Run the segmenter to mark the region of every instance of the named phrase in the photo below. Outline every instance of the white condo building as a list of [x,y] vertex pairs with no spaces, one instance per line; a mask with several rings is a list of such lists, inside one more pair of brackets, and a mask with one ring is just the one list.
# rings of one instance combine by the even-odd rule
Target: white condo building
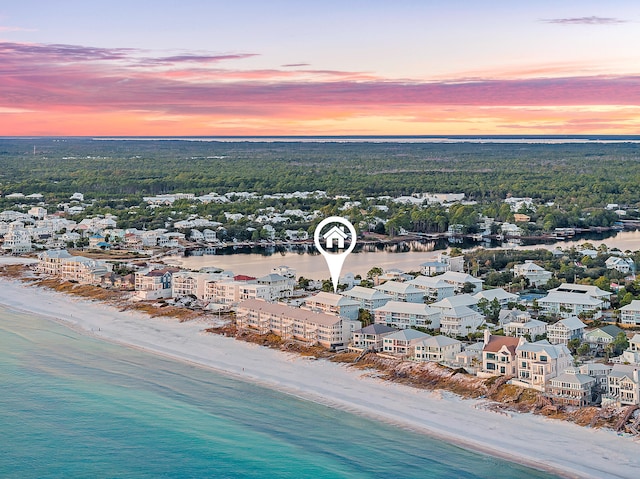
[[378,324],[384,324],[401,329],[405,329],[413,327],[421,327],[433,329],[438,329],[440,326],[440,311],[430,307],[423,303],[411,303],[399,301],[390,301],[373,311],[374,318],[374,322]]

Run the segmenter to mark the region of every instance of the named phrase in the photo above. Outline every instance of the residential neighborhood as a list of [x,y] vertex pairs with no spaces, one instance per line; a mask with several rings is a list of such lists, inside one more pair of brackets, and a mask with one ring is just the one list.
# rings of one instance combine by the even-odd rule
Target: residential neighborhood
[[[252,331],[338,351],[351,351],[359,355],[376,354],[412,362],[432,362],[482,377],[502,376],[514,384],[539,391],[559,404],[578,407],[603,404],[640,405],[638,373],[640,366],[640,339],[634,328],[640,327],[640,288],[635,290],[635,263],[631,256],[602,249],[556,250],[526,258],[524,251],[500,269],[487,269],[486,265],[498,261],[496,255],[480,264],[481,253],[467,255],[453,248],[407,271],[396,268],[382,269],[366,277],[345,272],[337,292],[327,289],[326,280],[297,278],[295,269],[283,264],[264,276],[207,267],[197,271],[166,265],[161,258],[194,242],[221,247],[223,224],[197,217],[175,222],[172,229],[143,230],[118,228],[118,218],[112,215],[68,220],[73,205],[83,207],[84,197],[77,193],[65,207],[65,214],[50,214],[44,206],[31,207],[28,212],[6,211],[0,213],[0,232],[3,236],[2,250],[7,254],[37,257],[34,272],[44,277],[127,292],[131,301],[171,304],[214,314],[231,314],[239,331]],[[251,218],[263,224],[259,237],[273,240],[274,227],[292,216],[313,220],[320,212],[268,211]],[[225,205],[251,194],[213,195],[202,197],[173,195],[144,198],[150,207],[182,201],[214,201]],[[610,271],[615,281],[576,282],[555,265],[577,271],[589,262],[601,264],[602,271]],[[326,247],[343,245],[343,232],[336,227],[325,236]],[[308,231],[297,229],[282,234],[293,241],[308,241]],[[322,196],[323,191],[299,195]],[[229,216],[232,222],[241,218],[235,213]]]

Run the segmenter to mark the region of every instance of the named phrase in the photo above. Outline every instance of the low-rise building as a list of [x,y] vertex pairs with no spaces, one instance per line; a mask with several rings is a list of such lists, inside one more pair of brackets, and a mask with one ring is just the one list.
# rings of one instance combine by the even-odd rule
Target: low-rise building
[[569,341],[573,339],[578,339],[582,341],[586,325],[576,316],[572,316],[561,320],[553,324],[547,325],[547,339],[552,344],[561,344],[568,345]]
[[553,274],[533,262],[533,260],[526,260],[524,264],[518,264],[513,267],[511,271],[515,277],[521,276],[525,278],[529,281],[529,285],[536,287],[544,285],[550,280]]
[[517,338],[495,335],[491,335],[489,331],[485,330],[482,354],[482,371],[487,374],[498,375],[517,376],[517,363],[516,348],[525,341],[521,338]]
[[324,313],[337,315],[345,318],[357,320],[358,318],[360,304],[356,301],[337,294],[325,292],[321,292],[306,299],[304,305],[308,308],[314,311],[319,311]]
[[417,277],[407,282],[407,284],[410,284],[423,291],[424,297],[427,302],[439,301],[448,297],[454,296],[455,292],[455,288],[452,284],[447,283],[438,277],[422,276],[417,276]]
[[633,300],[631,303],[620,308],[620,323],[624,324],[636,326],[640,326],[640,300]]
[[424,291],[409,283],[398,282],[391,280],[393,281],[388,281],[373,288],[389,296],[396,301],[402,301],[412,303],[424,303]]
[[360,329],[362,323],[336,316],[264,301],[257,299],[249,299],[240,303],[236,309],[236,322],[240,329],[252,328],[256,330],[261,334],[273,333],[285,339],[296,339],[311,344],[319,344],[328,349],[343,349],[348,343],[354,330]]
[[388,326],[384,324],[372,324],[354,331],[352,337],[351,348],[361,350],[382,351],[383,347],[383,338],[397,331],[397,329]]
[[36,267],[36,270],[41,273],[52,276],[60,276],[62,269],[62,260],[73,257],[66,249],[57,249],[55,250],[50,250],[44,251],[38,254],[38,263]]
[[616,339],[617,335],[624,332],[622,329],[614,325],[607,325],[605,326],[598,327],[590,331],[584,333],[583,337],[585,342],[587,342],[590,346],[592,351],[599,352],[604,351],[605,347]]
[[359,307],[367,310],[371,312],[376,308],[382,306],[392,299],[392,296],[372,288],[368,288],[360,286],[356,286],[341,293],[345,297],[359,302]]
[[136,295],[142,299],[148,300],[152,300],[171,297],[172,291],[172,274],[178,270],[168,268],[163,269],[154,269],[135,273],[135,287]]
[[612,369],[608,377],[608,386],[607,393],[603,398],[603,405],[612,403],[619,406],[630,405],[640,405],[640,383],[638,371],[638,367],[633,365],[614,364]]
[[70,256],[72,257],[62,259],[61,266],[60,277],[67,280],[70,280],[85,284],[98,284],[102,283],[102,278],[112,271],[112,265],[105,262],[80,256]]
[[517,320],[504,324],[503,329],[505,336],[520,337],[526,338],[530,341],[535,341],[546,333],[547,323],[537,320],[532,319],[524,315],[517,317],[524,319],[523,321]]
[[548,391],[549,395],[555,403],[581,407],[590,405],[595,402],[594,388],[596,387],[596,379],[588,375],[581,373],[577,368],[568,368],[566,371],[549,380]]
[[471,275],[461,272],[452,271],[448,271],[443,274],[438,276],[439,279],[449,284],[454,286],[456,293],[463,292],[466,283],[470,283],[474,289],[470,293],[475,293],[481,291],[482,287],[483,281]]
[[599,287],[592,285],[587,285],[571,283],[562,283],[559,287],[549,290],[549,293],[563,293],[582,294],[603,302],[601,306],[603,309],[610,308],[610,300],[612,293],[601,289]]
[[430,307],[423,303],[412,303],[397,301],[390,301],[378,308],[374,309],[373,314],[375,323],[380,324],[385,324],[400,329],[405,329],[415,327],[421,327],[433,329],[438,329],[440,326],[440,311]]
[[384,353],[407,357],[411,354],[415,345],[422,341],[431,337],[430,335],[413,329],[404,329],[388,335],[383,338],[383,351]]
[[506,308],[509,303],[515,303],[519,301],[519,296],[515,294],[508,292],[501,288],[493,288],[495,289],[484,290],[477,293],[472,296],[479,301],[482,299],[486,299],[490,304],[495,298],[502,308]]
[[573,359],[569,350],[564,344],[552,344],[545,340],[530,343],[525,341],[516,348],[517,362],[517,376],[519,381],[526,384],[530,387],[543,391],[548,381],[572,366]]
[[613,269],[618,271],[624,274],[628,274],[635,270],[635,263],[631,258],[612,256],[606,260],[605,264],[608,269]]
[[550,293],[545,297],[538,300],[538,303],[544,313],[548,315],[557,315],[561,317],[566,318],[573,316],[577,316],[582,313],[589,315],[594,319],[598,319],[602,317],[602,313],[603,301],[582,293],[554,291]]
[[414,352],[413,356],[416,361],[421,361],[445,362],[450,363],[454,362],[457,354],[461,352],[462,347],[462,343],[455,339],[442,335],[437,335],[417,343],[414,347]]

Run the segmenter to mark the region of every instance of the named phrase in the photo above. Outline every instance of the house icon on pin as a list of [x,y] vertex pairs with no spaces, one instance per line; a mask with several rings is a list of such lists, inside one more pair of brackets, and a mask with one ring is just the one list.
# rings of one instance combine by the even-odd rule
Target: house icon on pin
[[345,239],[348,235],[347,234],[342,227],[334,226],[325,233],[324,233],[323,237],[326,241],[326,249],[332,249],[334,246],[334,241],[337,241],[337,245],[338,249],[344,249],[344,245]]

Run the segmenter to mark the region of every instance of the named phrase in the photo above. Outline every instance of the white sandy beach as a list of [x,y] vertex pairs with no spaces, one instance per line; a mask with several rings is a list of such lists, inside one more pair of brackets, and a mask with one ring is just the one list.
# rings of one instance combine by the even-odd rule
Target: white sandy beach
[[235,340],[201,332],[205,325],[201,322],[180,323],[169,319],[150,318],[139,313],[123,312],[106,305],[81,300],[39,288],[25,286],[19,282],[0,278],[0,304],[12,309],[28,312],[59,321],[98,337],[179,359],[192,362],[301,397],[423,431],[451,442],[540,468],[554,470],[568,477],[613,478],[636,478],[640,469],[640,444],[609,431],[590,429],[529,414],[502,414],[484,410],[480,401],[462,400],[451,394],[425,391],[368,377],[363,372],[326,361],[311,361],[292,355]]

